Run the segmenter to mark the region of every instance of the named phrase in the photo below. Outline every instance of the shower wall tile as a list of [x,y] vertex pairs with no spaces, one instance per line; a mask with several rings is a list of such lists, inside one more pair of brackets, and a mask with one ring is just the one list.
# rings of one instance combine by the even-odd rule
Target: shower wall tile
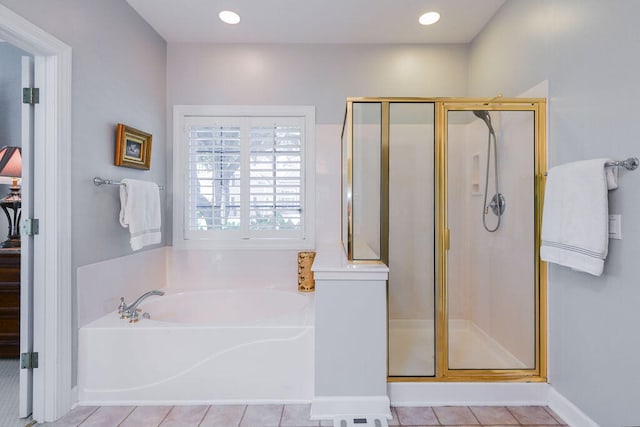
[[[433,124],[406,124],[398,121],[398,116],[416,115],[420,117],[426,117],[431,108],[420,104],[402,106],[391,104],[392,118],[389,131],[389,205],[392,207],[389,212],[389,309],[389,319],[396,320],[432,321],[434,311],[434,194],[434,159]],[[372,206],[367,210],[374,210]]]
[[[475,120],[466,125],[467,129],[465,151],[461,156],[465,162],[450,158],[457,165],[466,165],[466,170],[462,167],[450,168],[449,178],[456,182],[463,176],[462,184],[457,187],[450,187],[449,214],[452,220],[451,237],[462,234],[465,240],[457,240],[463,254],[455,253],[456,258],[448,260],[451,268],[456,271],[449,292],[453,300],[449,302],[452,316],[463,315],[524,364],[531,367],[534,363],[535,331],[533,322],[534,314],[533,286],[535,249],[533,227],[533,193],[534,183],[532,145],[533,128],[530,114],[518,112],[494,112],[490,113],[497,132],[500,190],[507,198],[507,207],[498,231],[494,233],[486,232],[482,224],[484,182],[487,157],[487,127],[479,120]],[[475,155],[479,155],[481,195],[473,195],[468,188],[471,177],[471,160]],[[489,226],[496,223],[492,212],[486,216]],[[466,279],[457,277],[462,269],[467,273]],[[492,187],[492,175],[488,183]]]
[[316,234],[316,247],[335,244],[341,240],[341,174],[341,125],[316,124],[316,216],[315,220]]

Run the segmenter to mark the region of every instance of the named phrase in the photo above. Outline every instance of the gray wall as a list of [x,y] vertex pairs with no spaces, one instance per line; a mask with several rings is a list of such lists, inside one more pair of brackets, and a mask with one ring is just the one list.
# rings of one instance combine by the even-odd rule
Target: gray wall
[[27,53],[5,42],[0,42],[0,147],[6,145],[21,146],[21,88],[21,57]]
[[[91,180],[94,175],[116,179],[128,177],[164,183],[166,172],[165,144],[166,78],[166,42],[123,0],[1,0],[4,5],[72,47],[72,151],[71,155],[72,239],[72,271],[83,265],[131,254],[127,231],[118,224],[119,193],[117,187],[95,187]],[[113,166],[115,146],[115,128],[118,121],[153,134],[153,146],[150,172]],[[72,295],[76,295],[75,273]]]
[[[472,44],[469,67],[469,96],[515,95],[543,80],[549,81],[549,166],[596,157],[623,158],[640,155],[640,132],[637,100],[640,95],[638,80],[640,73],[640,27],[636,24],[640,11],[640,2],[632,0],[605,1],[599,0],[509,0]],[[640,425],[640,372],[637,368],[640,354],[640,335],[637,330],[640,323],[640,289],[637,271],[638,255],[640,251],[640,200],[638,196],[640,173],[621,170],[618,189],[610,193],[610,213],[623,214],[623,240],[610,240],[609,253],[603,277],[596,277],[553,265],[549,269],[549,346],[550,383],[561,393],[602,426]]]
[[316,122],[322,124],[334,124],[343,122],[346,98],[350,96],[426,96],[465,96],[467,89],[467,45],[221,45],[169,43],[168,48],[168,105],[181,104],[274,104],[316,105]]
[[[95,187],[90,180],[95,175],[118,179],[126,177],[165,182],[165,167],[166,43],[139,16],[124,0],[94,0],[90,2],[79,0],[1,0],[3,4],[72,47],[73,62],[72,75],[72,219],[73,267],[129,254],[128,233],[118,223],[119,201],[117,187]],[[153,147],[150,172],[113,166],[115,146],[115,127],[118,121],[153,134]]]
[[[30,55],[28,53],[5,42],[0,42],[0,147],[7,146],[21,146],[21,112],[22,108],[21,99],[21,57]],[[0,242],[5,240],[8,232],[8,222],[4,213],[0,211]],[[0,184],[0,198],[5,197],[10,191],[9,189],[10,185]]]

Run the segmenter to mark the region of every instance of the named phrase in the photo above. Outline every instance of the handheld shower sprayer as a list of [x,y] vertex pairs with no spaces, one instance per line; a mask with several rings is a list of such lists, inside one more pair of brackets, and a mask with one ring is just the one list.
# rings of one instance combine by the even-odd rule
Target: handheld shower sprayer
[[[497,141],[495,132],[493,128],[489,111],[485,110],[474,110],[473,114],[485,122],[489,131],[487,147],[487,159],[485,177],[484,200],[483,205],[482,220],[485,230],[489,232],[494,232],[500,227],[501,217],[506,207],[506,201],[504,197],[499,191],[498,161],[497,148]],[[489,176],[492,140],[493,138],[493,147],[495,192],[489,204],[487,204]],[[498,218],[497,225],[493,228],[489,228],[486,223],[486,216],[490,209]]]
[[484,121],[488,128],[490,133],[494,135],[495,137],[495,133],[493,127],[492,128],[491,118],[488,111],[484,110],[474,110],[473,113],[474,115]]

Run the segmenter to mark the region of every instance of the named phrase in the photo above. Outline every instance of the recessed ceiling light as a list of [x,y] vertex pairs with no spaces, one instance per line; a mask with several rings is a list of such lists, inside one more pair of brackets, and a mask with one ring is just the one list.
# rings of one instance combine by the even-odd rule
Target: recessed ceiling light
[[224,10],[226,11],[221,11],[219,14],[219,18],[224,22],[228,24],[236,24],[240,22],[240,16],[236,13],[232,11]]
[[433,12],[428,12],[421,15],[419,19],[419,23],[422,25],[431,25],[439,21],[441,15],[437,12],[431,11]]

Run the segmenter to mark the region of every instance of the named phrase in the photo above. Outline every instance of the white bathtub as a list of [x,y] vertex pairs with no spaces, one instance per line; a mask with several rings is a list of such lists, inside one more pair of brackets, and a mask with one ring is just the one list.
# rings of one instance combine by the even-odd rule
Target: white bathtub
[[148,312],[151,317],[132,324],[120,319],[115,311],[82,327],[79,333],[79,352],[78,393],[80,404],[177,404],[231,402],[255,403],[260,402],[307,402],[313,398],[313,333],[313,295],[294,291],[241,289],[177,292],[168,291],[163,297],[152,296],[139,305],[143,312]]

